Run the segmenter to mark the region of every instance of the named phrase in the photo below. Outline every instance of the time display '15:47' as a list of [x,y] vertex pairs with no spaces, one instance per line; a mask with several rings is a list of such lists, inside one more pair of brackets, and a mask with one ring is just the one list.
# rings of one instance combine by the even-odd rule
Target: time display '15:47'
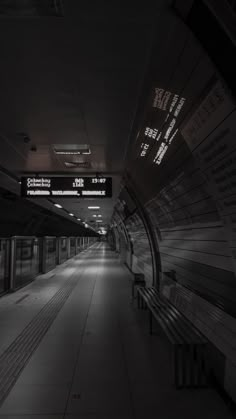
[[106,179],[104,178],[92,178],[92,183],[105,183],[106,181]]

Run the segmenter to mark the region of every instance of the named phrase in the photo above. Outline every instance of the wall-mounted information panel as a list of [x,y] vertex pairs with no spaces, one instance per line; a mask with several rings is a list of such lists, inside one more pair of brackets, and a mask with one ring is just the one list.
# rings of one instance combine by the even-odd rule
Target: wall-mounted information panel
[[21,178],[21,196],[27,198],[72,198],[76,197],[81,198],[112,198],[112,177],[87,177],[83,176],[73,177],[61,177],[27,176]]
[[149,156],[153,164],[160,165],[167,151],[178,132],[179,116],[185,104],[186,98],[176,93],[160,87],[153,86],[152,88],[147,106],[146,122],[140,131],[137,144],[137,157],[141,157],[143,161]]

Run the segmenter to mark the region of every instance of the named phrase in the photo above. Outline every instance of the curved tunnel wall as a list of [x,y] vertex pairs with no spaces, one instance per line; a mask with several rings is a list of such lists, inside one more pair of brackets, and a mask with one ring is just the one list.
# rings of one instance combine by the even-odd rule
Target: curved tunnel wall
[[[116,242],[115,247],[120,255],[121,262],[125,263],[133,273],[143,273],[148,287],[149,286],[153,285],[154,278],[153,273],[153,263],[150,239],[139,210],[126,189],[123,188],[114,213],[112,223],[112,235],[114,241]],[[112,239],[110,239],[111,244]]]
[[126,223],[126,227],[129,234],[132,245],[132,259],[131,270],[136,273],[143,273],[147,284],[147,286],[151,286],[153,282],[153,273],[152,258],[149,240],[142,220],[139,215],[136,213],[129,217]]
[[[157,65],[153,64],[159,82],[152,80],[144,113],[137,137],[129,156],[128,174],[149,220],[159,248],[160,264],[160,291],[204,333],[212,344],[211,359],[212,367],[218,380],[232,398],[236,401],[236,306],[235,249],[236,197],[235,167],[236,147],[235,143],[236,125],[236,103],[231,91],[203,49],[186,26],[177,19],[166,46],[167,55],[160,58],[165,75]],[[127,229],[136,244],[137,265],[142,260],[144,253],[141,245],[143,229],[140,223],[130,216],[126,222]],[[168,110],[167,103],[172,104],[177,96],[176,103]],[[172,56],[172,66],[167,66]],[[167,129],[172,131],[168,137]],[[174,129],[170,125],[173,120]]]

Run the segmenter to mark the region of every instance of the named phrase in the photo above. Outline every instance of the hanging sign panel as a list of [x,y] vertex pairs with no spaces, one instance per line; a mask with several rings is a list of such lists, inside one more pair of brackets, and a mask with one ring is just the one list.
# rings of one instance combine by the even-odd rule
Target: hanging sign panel
[[27,198],[76,198],[74,197],[83,198],[112,198],[112,177],[87,177],[83,176],[73,177],[63,177],[27,176],[21,178],[21,196]]

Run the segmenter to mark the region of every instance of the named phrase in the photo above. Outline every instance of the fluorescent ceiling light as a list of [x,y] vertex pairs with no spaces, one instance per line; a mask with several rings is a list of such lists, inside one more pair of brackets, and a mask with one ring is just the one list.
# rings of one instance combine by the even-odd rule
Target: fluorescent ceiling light
[[89,227],[88,224],[84,223],[86,224],[84,224],[86,229],[87,228]]
[[100,206],[88,206],[88,209],[100,209]]
[[84,155],[91,154],[90,146],[87,144],[54,144],[53,147],[53,149],[56,154],[63,155]]
[[81,221],[81,219],[79,218],[76,219],[79,221]]
[[97,217],[102,217],[102,215],[97,215]]
[[96,220],[96,222],[100,223],[104,221],[101,220]]
[[88,152],[84,152],[69,150],[71,151],[66,151],[58,150],[60,151],[55,151],[56,154],[63,155],[90,155],[91,153],[90,149]]
[[66,151],[58,150],[54,152],[57,154],[68,155],[79,155],[82,153],[78,151]]
[[69,213],[70,216],[74,216],[74,214],[73,213]]
[[60,204],[54,203],[54,206],[61,209],[62,207]]
[[93,215],[93,217],[97,217],[97,215]]

